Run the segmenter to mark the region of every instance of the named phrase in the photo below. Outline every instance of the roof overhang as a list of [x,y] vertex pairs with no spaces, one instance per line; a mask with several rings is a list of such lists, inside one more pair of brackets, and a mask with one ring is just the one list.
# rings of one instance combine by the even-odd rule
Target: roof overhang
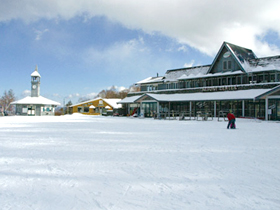
[[30,105],[28,104],[37,105],[35,104],[42,105],[53,105],[58,106],[61,104],[57,102],[46,98],[42,96],[36,97],[32,97],[28,96],[24,98],[17,101],[12,102],[11,104],[16,105],[21,105],[19,104],[26,105]]
[[125,104],[138,103],[136,101],[144,95],[146,94],[141,94],[143,95],[139,95],[127,97],[118,102],[118,104]]
[[276,87],[271,89],[268,91],[256,97],[256,99],[263,99],[267,98],[267,97],[272,95],[278,92],[279,92],[279,96],[280,94],[280,85]]
[[225,91],[209,92],[190,93],[178,94],[150,94],[148,93],[144,94],[134,101],[134,103],[139,103],[145,99],[147,97],[158,102],[172,102],[203,101],[211,101],[232,100],[253,100],[262,99],[268,94],[273,94],[270,89],[251,89],[249,90]]

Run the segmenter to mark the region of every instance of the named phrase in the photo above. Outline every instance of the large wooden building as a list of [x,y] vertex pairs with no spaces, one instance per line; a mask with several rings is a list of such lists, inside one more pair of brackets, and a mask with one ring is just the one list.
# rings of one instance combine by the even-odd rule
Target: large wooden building
[[189,116],[195,116],[203,114],[218,117],[220,113],[226,112],[230,110],[238,117],[248,117],[269,120],[280,120],[280,55],[268,57],[258,58],[252,50],[229,43],[224,42],[218,52],[211,65],[205,65],[186,68],[167,70],[164,76],[151,77],[136,83],[140,88],[140,92],[130,92],[126,98],[119,102],[125,106],[128,114],[132,114],[136,112],[140,115],[147,117],[156,116],[160,116],[172,113],[184,113]]

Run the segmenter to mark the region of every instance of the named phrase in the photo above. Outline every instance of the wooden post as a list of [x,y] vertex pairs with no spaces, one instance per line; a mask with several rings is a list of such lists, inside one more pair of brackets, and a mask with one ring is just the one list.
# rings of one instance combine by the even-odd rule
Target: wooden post
[[214,117],[216,117],[216,101],[214,101]]
[[242,117],[245,117],[245,102],[246,101],[242,100]]
[[268,118],[268,97],[266,97],[265,100],[265,119],[267,122]]

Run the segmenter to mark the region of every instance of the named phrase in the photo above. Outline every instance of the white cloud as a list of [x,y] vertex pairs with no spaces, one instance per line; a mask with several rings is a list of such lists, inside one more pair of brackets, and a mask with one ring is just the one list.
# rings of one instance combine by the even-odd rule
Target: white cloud
[[48,29],[40,30],[34,29],[34,31],[36,35],[35,40],[37,41],[41,40],[42,37],[44,33],[48,32],[49,30]]
[[80,94],[78,93],[73,93],[75,94],[70,94],[66,97],[70,99],[72,98],[79,97],[80,97]]
[[119,92],[124,91],[122,90],[128,89],[123,86],[117,87],[119,86],[116,87]]
[[186,44],[208,55],[214,56],[224,40],[226,41],[249,48],[255,51],[258,56],[280,53],[279,47],[273,46],[259,38],[264,36],[270,29],[280,34],[280,18],[279,14],[280,6],[280,1],[270,0],[228,0],[230,1],[218,0],[207,1],[201,0],[196,1],[188,0],[156,0],[150,1],[146,0],[142,1],[112,0],[101,1],[95,0],[80,0],[78,4],[76,0],[51,0],[47,1],[27,0],[11,0],[7,1],[1,0],[0,15],[0,21],[8,21],[12,19],[22,19],[27,22],[31,21],[35,21],[41,18],[52,19],[70,19],[76,16],[83,16],[85,21],[94,16],[105,16],[113,21],[118,22],[131,29],[140,29],[151,34],[158,32],[173,38],[182,44]]
[[192,67],[194,65],[195,61],[193,60],[192,59],[189,63],[185,63],[184,66],[185,67]]
[[31,91],[29,90],[25,90],[20,94],[24,97],[29,96],[31,95]]
[[[149,53],[149,49],[144,42],[142,37],[138,39],[132,39],[125,42],[117,42],[114,44],[103,50],[99,50],[92,48],[87,49],[81,57],[83,58],[85,62],[93,66],[108,66],[102,70],[111,74],[120,75],[124,73],[126,74],[131,71],[131,67],[136,65],[140,66],[144,56],[145,58]],[[112,71],[116,65],[122,66],[121,71]]]
[[122,90],[128,89],[123,86],[111,86],[106,88],[108,89],[106,90],[110,90],[114,87],[118,92],[124,91]]
[[180,51],[187,52],[188,50],[186,46],[184,45],[183,45],[177,49],[179,50],[177,51]]

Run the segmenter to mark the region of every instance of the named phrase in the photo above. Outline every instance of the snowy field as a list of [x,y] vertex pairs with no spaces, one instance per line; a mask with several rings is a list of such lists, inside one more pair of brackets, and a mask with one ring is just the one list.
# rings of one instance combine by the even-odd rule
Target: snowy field
[[227,122],[209,121],[175,121],[147,119],[69,115],[57,117],[0,117],[0,210],[7,210],[186,210],[228,210],[276,210],[280,209],[280,123],[241,119],[237,119],[237,130],[226,130]]

